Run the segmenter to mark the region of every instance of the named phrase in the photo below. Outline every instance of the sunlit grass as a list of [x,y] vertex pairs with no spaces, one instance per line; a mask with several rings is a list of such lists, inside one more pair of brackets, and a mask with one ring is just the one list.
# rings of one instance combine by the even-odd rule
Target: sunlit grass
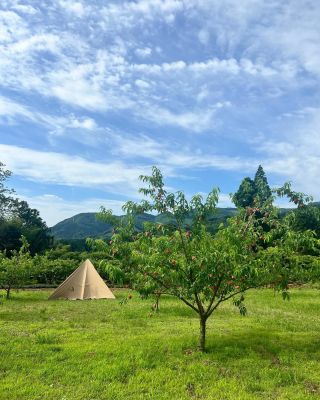
[[203,354],[195,351],[198,337],[198,320],[196,315],[177,300],[169,297],[162,297],[160,313],[156,314],[151,311],[152,300],[141,300],[136,292],[128,303],[121,305],[120,301],[128,292],[116,291],[117,301],[48,301],[49,291],[29,291],[14,293],[11,301],[0,299],[0,399],[32,400],[37,399],[82,400],[155,399],[286,399],[294,400],[320,398],[320,291],[315,289],[296,289],[291,291],[291,301],[284,301],[270,290],[252,291],[247,297],[248,316],[242,318],[232,303],[226,304],[208,322],[207,344],[208,352]]

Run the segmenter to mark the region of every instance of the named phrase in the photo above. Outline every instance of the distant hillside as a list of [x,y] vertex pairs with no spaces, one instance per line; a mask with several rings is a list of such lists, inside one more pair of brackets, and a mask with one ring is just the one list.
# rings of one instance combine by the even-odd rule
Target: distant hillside
[[[96,220],[96,213],[81,213],[60,222],[51,228],[52,233],[56,239],[72,240],[79,239],[84,239],[88,237],[96,238],[101,237],[105,238],[111,236],[112,232],[112,226],[109,224],[101,222]],[[141,230],[144,222],[154,222],[165,223],[170,222],[170,216],[162,215],[155,216],[150,214],[137,215],[136,222],[136,226],[137,230]],[[223,222],[228,218],[234,215],[238,211],[234,208],[219,208],[215,214],[209,219],[213,227],[214,227]],[[185,224],[188,224],[188,219]]]

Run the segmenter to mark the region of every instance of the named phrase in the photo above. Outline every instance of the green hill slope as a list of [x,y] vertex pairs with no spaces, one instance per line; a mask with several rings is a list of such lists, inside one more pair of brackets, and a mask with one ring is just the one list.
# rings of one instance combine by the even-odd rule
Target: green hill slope
[[[96,220],[96,213],[81,213],[60,222],[51,228],[51,232],[56,239],[72,240],[77,239],[84,239],[88,237],[96,238],[101,237],[110,237],[112,233],[112,225]],[[144,222],[154,222],[165,223],[170,222],[170,216],[166,215],[160,215],[156,216],[149,214],[142,214],[137,216],[136,221],[136,226],[137,230],[141,230]],[[238,211],[234,208],[220,208],[216,212],[210,219],[210,221],[213,227],[217,226],[228,218],[234,215]],[[186,223],[188,226],[188,219]]]

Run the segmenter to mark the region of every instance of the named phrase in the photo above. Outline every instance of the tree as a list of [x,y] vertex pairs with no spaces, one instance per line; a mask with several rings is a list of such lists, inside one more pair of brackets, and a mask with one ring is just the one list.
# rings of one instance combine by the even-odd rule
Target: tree
[[5,250],[9,253],[14,250],[18,250],[21,246],[21,242],[20,240],[22,233],[20,221],[13,219],[4,220],[0,221],[0,252]]
[[272,192],[270,188],[264,171],[260,164],[255,175],[254,180],[248,177],[244,178],[241,183],[237,192],[233,195],[232,199],[234,203],[238,208],[255,207],[260,207],[264,205],[268,200],[272,200]]
[[21,227],[21,234],[26,237],[26,238],[30,244],[30,251],[32,255],[42,251],[48,248],[52,245],[53,239],[45,222],[41,218],[38,210],[30,208],[26,201],[21,201],[15,198],[13,213],[15,218],[20,221]]
[[253,206],[255,197],[256,195],[256,191],[254,182],[251,178],[247,177],[242,180],[242,181],[237,192],[233,195],[232,199],[237,208],[244,208]]
[[95,253],[105,256],[100,258],[98,272],[107,279],[114,285],[116,284],[123,285],[124,283],[133,282],[132,275],[132,263],[131,254],[132,250],[131,245],[132,241],[132,233],[135,229],[134,219],[130,217],[117,218],[113,216],[111,211],[101,207],[100,211],[96,216],[98,220],[113,225],[113,232],[112,239],[107,243],[101,239],[95,239],[87,238],[86,242],[88,247]]
[[291,223],[294,230],[302,231],[311,230],[315,232],[317,238],[320,238],[320,207],[312,204],[309,204],[304,207],[300,207],[296,209],[294,213],[292,213]]
[[29,283],[30,279],[31,280],[33,269],[32,270],[33,265],[29,250],[29,246],[25,238],[22,236],[21,241],[22,244],[19,251],[14,250],[11,254],[11,258],[7,257],[5,253],[0,253],[0,288],[3,288],[6,292],[6,298],[9,299],[12,288],[19,288],[23,285]]
[[5,249],[10,252],[12,250],[17,250],[21,247],[20,237],[25,236],[30,245],[30,251],[32,255],[49,247],[52,243],[52,239],[47,226],[40,216],[38,210],[30,208],[26,201],[22,201],[11,196],[15,193],[13,189],[8,189],[5,185],[6,180],[12,175],[11,171],[5,169],[5,165],[0,162],[0,251]]
[[268,183],[267,178],[263,169],[261,165],[259,165],[254,178],[255,198],[256,202],[258,206],[261,206],[268,200],[272,197],[272,193]]
[[277,188],[273,190],[276,195],[280,197],[286,197],[290,200],[289,201],[294,203],[298,208],[303,208],[309,203],[313,200],[312,196],[305,195],[304,193],[300,192],[293,191],[290,182],[286,182],[282,187],[278,188]]
[[50,251],[42,255],[35,255],[33,259],[34,269],[34,276],[36,283],[48,285],[59,284],[65,280],[78,266],[79,262],[73,259],[52,257]]
[[[175,222],[175,230],[165,224],[151,224],[140,233],[136,233],[129,225],[127,235],[130,231],[130,252],[132,275],[136,288],[143,294],[157,290],[176,297],[198,314],[200,324],[199,347],[201,351],[205,351],[206,321],[223,302],[232,299],[242,315],[246,313],[244,302],[244,294],[247,290],[272,284],[276,289],[281,290],[286,296],[291,270],[297,265],[291,263],[292,258],[283,255],[289,255],[299,250],[298,244],[302,241],[308,242],[313,239],[307,235],[292,235],[276,216],[276,210],[269,205],[269,210],[257,218],[254,212],[248,213],[244,210],[229,220],[227,226],[222,226],[214,236],[208,232],[208,218],[215,211],[219,190],[213,189],[205,200],[199,195],[194,195],[189,202],[183,192],[169,193],[165,188],[161,172],[154,166],[151,176],[140,176],[140,179],[148,185],[139,191],[147,198],[139,203],[128,201],[123,208],[130,222],[134,216],[143,212],[156,212],[160,214],[171,215]],[[118,248],[122,238],[116,232],[110,244]],[[263,231],[261,226],[261,219],[272,228],[262,239]],[[260,244],[261,240],[271,241],[272,245],[265,250]],[[185,228],[184,221],[192,215],[190,230]],[[111,218],[111,211],[107,212]]]

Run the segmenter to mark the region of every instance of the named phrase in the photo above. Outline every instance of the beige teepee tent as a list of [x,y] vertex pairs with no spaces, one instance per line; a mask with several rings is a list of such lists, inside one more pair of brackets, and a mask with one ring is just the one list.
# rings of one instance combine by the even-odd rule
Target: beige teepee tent
[[115,299],[115,297],[111,291],[104,282],[89,259],[87,259],[57,288],[49,298],[50,299],[57,299],[62,298],[71,300],[80,299]]

